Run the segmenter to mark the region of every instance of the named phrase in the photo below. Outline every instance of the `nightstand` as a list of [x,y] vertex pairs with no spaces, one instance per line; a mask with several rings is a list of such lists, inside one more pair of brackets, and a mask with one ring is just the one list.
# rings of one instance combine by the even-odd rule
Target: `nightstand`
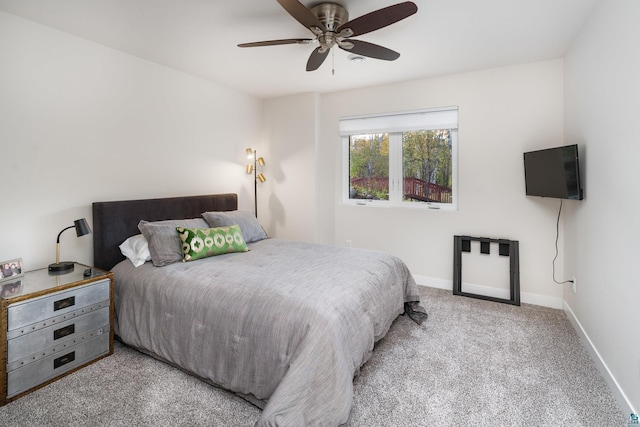
[[113,353],[114,285],[113,273],[76,263],[73,270],[65,274],[51,274],[46,268],[29,272],[13,281],[0,282],[0,406],[5,404],[72,372]]

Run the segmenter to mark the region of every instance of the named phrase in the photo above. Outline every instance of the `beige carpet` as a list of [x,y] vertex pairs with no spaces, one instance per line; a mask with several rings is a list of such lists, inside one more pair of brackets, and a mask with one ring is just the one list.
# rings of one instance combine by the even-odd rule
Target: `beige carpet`
[[[429,313],[429,320],[421,327],[404,316],[398,319],[354,381],[354,403],[350,426],[627,426],[626,419],[562,311],[528,305],[518,307],[451,295],[449,291],[420,287],[424,305]],[[0,408],[0,426],[252,426],[259,416],[259,409],[232,394],[212,386],[118,343],[113,355]]]

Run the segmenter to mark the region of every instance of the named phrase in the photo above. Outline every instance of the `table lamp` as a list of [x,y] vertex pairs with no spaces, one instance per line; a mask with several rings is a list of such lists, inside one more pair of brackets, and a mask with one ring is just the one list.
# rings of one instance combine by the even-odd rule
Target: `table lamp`
[[85,218],[80,218],[82,219],[75,220],[73,225],[65,228],[58,234],[56,244],[56,262],[49,265],[47,270],[50,272],[61,273],[68,272],[74,269],[74,262],[70,261],[66,261],[60,262],[60,237],[64,231],[75,227],[77,236],[78,237],[91,233],[91,230]]

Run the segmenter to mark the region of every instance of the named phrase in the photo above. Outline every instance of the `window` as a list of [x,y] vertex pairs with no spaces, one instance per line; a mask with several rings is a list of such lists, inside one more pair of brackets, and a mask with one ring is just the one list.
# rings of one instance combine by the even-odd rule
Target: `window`
[[458,113],[457,107],[387,115],[340,119],[340,132],[344,146],[344,172],[343,199],[345,203],[358,205],[407,206],[455,210],[457,206],[457,147]]

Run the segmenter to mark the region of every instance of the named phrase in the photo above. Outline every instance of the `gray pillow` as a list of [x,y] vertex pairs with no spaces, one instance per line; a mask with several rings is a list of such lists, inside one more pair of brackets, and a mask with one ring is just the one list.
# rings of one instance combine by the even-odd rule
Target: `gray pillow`
[[210,227],[223,227],[237,224],[242,232],[245,242],[248,243],[257,241],[268,238],[266,233],[252,212],[244,210],[235,210],[237,211],[217,212],[205,212],[202,215]]
[[183,258],[180,239],[175,227],[196,228],[208,228],[209,226],[206,221],[201,218],[193,218],[195,219],[171,220],[152,222],[141,220],[137,226],[148,242],[152,263],[158,267],[181,261]]

